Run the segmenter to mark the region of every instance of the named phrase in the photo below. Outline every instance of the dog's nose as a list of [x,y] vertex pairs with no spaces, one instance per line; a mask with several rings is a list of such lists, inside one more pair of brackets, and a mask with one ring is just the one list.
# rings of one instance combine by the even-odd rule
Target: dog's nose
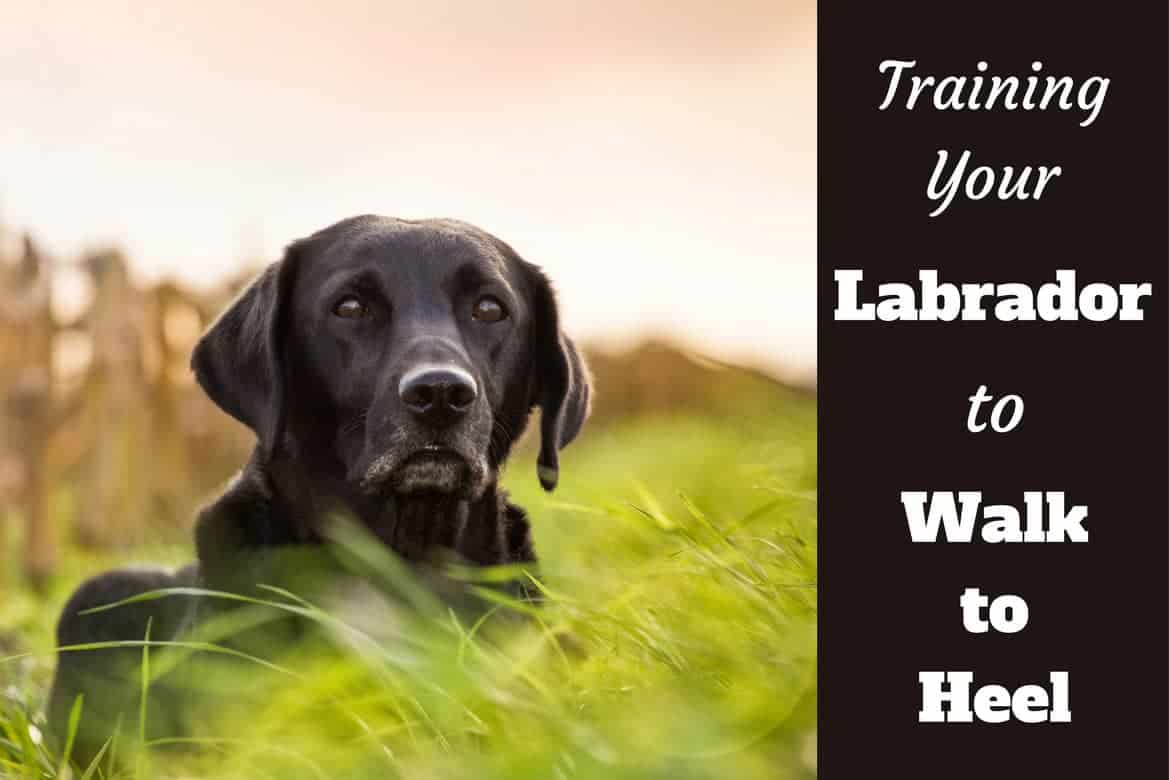
[[439,366],[429,365],[412,369],[403,376],[399,386],[399,395],[404,404],[414,415],[431,423],[450,423],[462,416],[473,404],[478,394],[476,382],[470,374],[454,366]]

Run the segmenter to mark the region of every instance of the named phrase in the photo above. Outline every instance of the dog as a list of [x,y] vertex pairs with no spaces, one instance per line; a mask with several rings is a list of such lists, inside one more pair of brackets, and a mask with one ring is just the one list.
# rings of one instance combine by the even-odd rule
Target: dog
[[[194,377],[215,405],[256,433],[257,443],[247,464],[223,495],[200,512],[195,525],[196,562],[177,572],[123,569],[99,575],[83,583],[66,603],[56,631],[59,647],[109,642],[165,641],[187,636],[208,612],[198,593],[130,602],[108,610],[92,610],[163,588],[188,588],[248,594],[264,581],[275,552],[322,546],[325,518],[341,511],[402,559],[417,565],[442,556],[475,566],[536,563],[528,518],[497,485],[501,467],[534,408],[541,408],[538,479],[551,492],[559,478],[558,452],[576,437],[590,411],[590,380],[581,353],[560,328],[556,298],[546,275],[500,239],[467,223],[447,219],[415,221],[368,215],[345,220],[295,242],[236,299],[197,343],[191,360]],[[137,718],[142,648],[132,646],[60,653],[48,707],[50,732],[64,736],[77,696],[84,696],[73,754],[82,762],[97,755],[117,724]],[[185,732],[182,694],[151,711],[149,733],[174,736]]]

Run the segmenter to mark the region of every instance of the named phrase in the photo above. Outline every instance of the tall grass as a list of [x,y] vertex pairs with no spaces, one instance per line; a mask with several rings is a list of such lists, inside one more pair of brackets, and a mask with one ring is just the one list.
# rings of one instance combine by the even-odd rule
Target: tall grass
[[[501,600],[490,620],[464,618],[396,575],[394,562],[353,534],[338,539],[342,551],[389,584],[355,597],[311,604],[276,589],[263,599],[321,625],[330,648],[275,659],[275,669],[236,659],[228,676],[200,675],[196,682],[229,690],[202,722],[193,744],[151,744],[145,732],[120,740],[117,771],[106,756],[94,772],[105,776],[263,778],[319,777],[488,778],[626,777],[797,778],[815,776],[816,648],[815,412],[811,402],[795,400],[759,418],[734,421],[701,418],[647,419],[599,431],[563,453],[562,485],[552,497],[538,490],[531,455],[518,452],[506,477],[515,501],[530,510],[540,562],[544,603],[535,610]],[[61,778],[68,771],[40,735],[37,717],[52,656],[48,631],[53,607],[24,598],[0,606],[0,628],[23,626],[18,638],[33,657],[0,662],[0,775]],[[148,719],[151,689],[174,664],[175,648],[152,647],[142,684]],[[407,600],[378,595],[406,588]],[[515,610],[532,612],[526,619],[506,617]]]

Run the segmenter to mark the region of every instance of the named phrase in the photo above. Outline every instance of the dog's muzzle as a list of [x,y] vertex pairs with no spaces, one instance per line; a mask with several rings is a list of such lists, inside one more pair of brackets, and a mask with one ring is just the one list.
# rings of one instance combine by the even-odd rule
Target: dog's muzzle
[[411,495],[429,493],[474,496],[480,493],[486,480],[486,466],[481,460],[467,457],[449,448],[435,447],[424,447],[402,455],[391,453],[376,458],[367,469],[361,481],[361,488],[369,494],[388,493]]

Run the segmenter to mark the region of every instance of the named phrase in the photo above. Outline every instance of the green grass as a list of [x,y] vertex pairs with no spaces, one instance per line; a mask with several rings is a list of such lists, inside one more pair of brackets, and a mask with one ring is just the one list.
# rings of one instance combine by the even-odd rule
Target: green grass
[[[815,777],[816,669],[816,465],[814,405],[798,399],[757,419],[648,419],[596,431],[563,453],[561,487],[550,497],[539,491],[532,455],[517,452],[505,477],[515,500],[530,511],[548,599],[531,621],[499,620],[467,624],[421,594],[414,610],[363,600],[361,609],[328,613],[273,593],[273,601],[320,620],[332,640],[332,652],[315,658],[276,659],[287,669],[278,688],[262,687],[274,673],[248,674],[252,690],[233,698],[208,723],[198,750],[157,747],[122,763],[126,777],[681,778]],[[28,650],[33,656],[0,662],[0,776],[60,778],[61,759],[38,741],[39,715],[52,665],[50,610],[56,610],[72,582],[64,582],[46,602],[21,592],[0,603],[0,634],[10,637],[0,656]],[[135,551],[134,558],[180,561],[186,549]],[[150,649],[149,672],[165,671],[167,647]],[[110,562],[93,558],[76,564],[78,577]],[[376,558],[379,551],[358,547],[356,552]],[[132,738],[119,751],[135,751]]]

